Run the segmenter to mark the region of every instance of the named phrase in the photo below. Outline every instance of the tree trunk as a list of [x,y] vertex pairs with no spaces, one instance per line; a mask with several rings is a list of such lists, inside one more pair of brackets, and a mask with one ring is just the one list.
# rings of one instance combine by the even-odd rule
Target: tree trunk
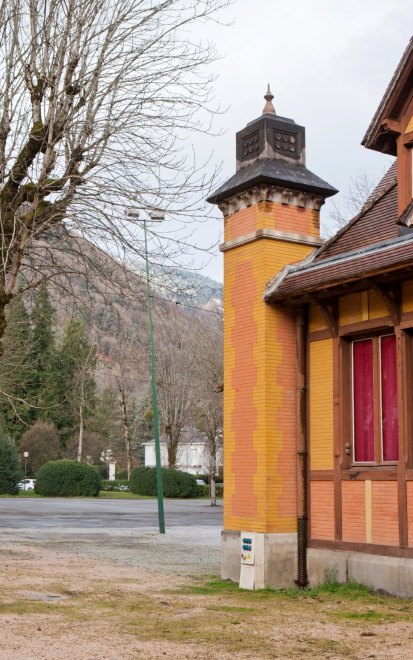
[[131,473],[132,469],[132,444],[131,440],[130,427],[127,413],[127,409],[126,398],[124,390],[122,388],[121,393],[121,402],[123,422],[123,433],[124,437],[126,454],[127,462],[127,470],[128,480],[130,480]]
[[173,434],[167,432],[167,448],[168,468],[175,468],[176,466],[178,442],[173,436]]
[[77,458],[78,462],[82,462],[83,447],[84,425],[84,384],[82,380],[81,388],[81,392],[79,408],[79,431],[78,450],[78,454]]
[[213,450],[211,457],[210,468],[210,497],[211,501],[210,506],[216,506],[216,447],[215,442]]
[[7,304],[9,303],[12,297],[11,295],[5,293],[3,288],[0,292],[0,358],[3,354],[3,341],[2,341],[4,333],[6,329],[7,324],[6,317],[6,312],[5,314]]

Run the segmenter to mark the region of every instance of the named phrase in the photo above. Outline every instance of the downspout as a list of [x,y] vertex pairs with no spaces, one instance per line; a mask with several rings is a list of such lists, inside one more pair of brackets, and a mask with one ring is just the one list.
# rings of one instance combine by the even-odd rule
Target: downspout
[[301,305],[297,310],[296,317],[296,341],[297,363],[297,483],[297,575],[296,584],[302,588],[308,586],[307,571],[307,454],[306,431],[306,318],[304,309]]

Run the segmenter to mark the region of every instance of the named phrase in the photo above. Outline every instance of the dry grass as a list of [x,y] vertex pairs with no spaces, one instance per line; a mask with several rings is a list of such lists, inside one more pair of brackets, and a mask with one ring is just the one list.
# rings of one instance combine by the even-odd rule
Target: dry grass
[[273,658],[413,658],[413,601],[374,594],[356,585],[340,587],[332,583],[307,592],[265,590],[253,593],[240,590],[230,583],[161,575],[80,556],[57,554],[46,548],[1,547],[0,660],[12,660],[23,657],[56,660],[168,658],[195,658],[205,659],[250,658],[255,660]]

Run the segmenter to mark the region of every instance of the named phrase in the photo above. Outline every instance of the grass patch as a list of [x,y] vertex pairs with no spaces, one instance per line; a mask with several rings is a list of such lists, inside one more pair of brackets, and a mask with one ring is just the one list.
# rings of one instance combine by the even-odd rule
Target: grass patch
[[300,601],[310,599],[340,602],[342,600],[347,602],[396,605],[398,610],[413,612],[413,600],[400,598],[390,595],[376,593],[367,586],[351,581],[345,584],[340,584],[334,581],[327,581],[320,585],[310,588],[301,589],[297,587],[286,589],[280,589],[269,587],[255,591],[240,589],[237,584],[227,580],[210,579],[198,584],[183,588],[179,593],[188,593],[200,595],[226,595],[233,594],[248,599],[257,600],[269,598],[295,600]]
[[390,623],[400,621],[411,621],[411,612],[407,613],[402,611],[398,612],[390,611],[386,608],[381,611],[374,610],[360,611],[339,610],[327,612],[327,614],[337,619],[351,620],[356,621],[374,623]]
[[206,610],[210,611],[225,612],[254,612],[254,608],[250,607],[237,606],[223,605],[217,605],[215,606],[208,606],[207,605]]
[[99,499],[156,499],[155,497],[135,494],[130,491],[105,491],[101,490],[98,495]]
[[225,594],[229,592],[232,593],[239,593],[243,591],[239,588],[238,584],[225,580],[208,580],[199,585],[195,585],[190,587],[184,587],[182,593],[190,593],[202,595]]
[[16,493],[12,495],[13,494],[0,494],[0,498],[37,498],[42,497],[34,492],[33,490],[29,491],[19,491]]
[[22,594],[8,592],[9,600],[0,605],[0,613],[19,614],[19,626],[26,614],[28,626],[37,626],[36,616],[43,621],[41,628],[51,630],[57,625],[69,628],[73,622],[81,623],[79,634],[87,635],[91,627],[101,631],[116,630],[118,635],[131,635],[136,643],[145,642],[163,643],[162,649],[176,644],[174,651],[180,657],[219,657],[221,653],[234,657],[247,655],[264,660],[275,658],[357,658],[385,652],[389,647],[388,634],[381,636],[381,625],[394,622],[397,638],[403,646],[399,657],[409,657],[407,635],[401,632],[413,616],[413,601],[374,593],[366,587],[353,583],[340,585],[331,580],[313,589],[279,589],[270,588],[255,592],[239,589],[238,585],[212,576],[203,580],[197,579],[173,590],[155,584],[152,591],[142,590],[123,575],[115,579],[99,577],[82,582],[78,590],[70,580],[65,581],[56,576],[42,586],[42,592],[64,594],[68,598],[59,602],[41,602],[22,597]]

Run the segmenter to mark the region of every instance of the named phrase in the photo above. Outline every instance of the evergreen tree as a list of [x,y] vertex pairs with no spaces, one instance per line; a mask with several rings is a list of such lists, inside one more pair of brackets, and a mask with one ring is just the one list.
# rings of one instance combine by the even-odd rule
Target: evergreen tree
[[0,413],[1,425],[12,438],[18,442],[25,431],[33,422],[36,410],[33,406],[36,402],[34,394],[35,382],[35,374],[32,356],[32,336],[29,315],[21,295],[17,294],[9,305],[7,323],[7,327],[3,339],[4,352],[0,359]]
[[89,424],[90,430],[98,434],[104,438],[107,447],[111,447],[121,442],[122,434],[121,422],[119,413],[118,394],[114,389],[109,388],[105,388],[96,399],[96,403],[93,418]]
[[59,353],[59,365],[60,413],[59,427],[63,444],[66,445],[68,439],[76,433],[79,439],[78,448],[78,459],[81,460],[82,454],[83,433],[93,413],[95,406],[95,387],[94,373],[96,361],[95,352],[95,347],[90,343],[82,319],[76,318],[69,322],[63,337]]
[[43,281],[37,293],[32,315],[33,332],[32,347],[32,360],[34,371],[34,388],[36,393],[37,417],[43,420],[52,422],[59,427],[58,392],[58,380],[59,376],[53,325],[55,317],[55,312],[50,300],[46,284]]
[[17,489],[17,484],[22,477],[20,462],[20,457],[15,443],[11,440],[2,432],[0,432],[0,494],[6,493],[15,494]]

